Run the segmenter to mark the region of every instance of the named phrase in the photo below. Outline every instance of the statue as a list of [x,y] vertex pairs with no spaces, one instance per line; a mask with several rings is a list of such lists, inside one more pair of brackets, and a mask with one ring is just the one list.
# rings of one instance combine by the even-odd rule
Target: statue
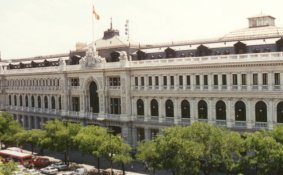
[[94,45],[90,45],[86,53],[86,56],[80,59],[79,64],[83,67],[87,67],[96,66],[98,64],[107,62],[105,60],[105,58],[100,57],[96,51],[95,47]]

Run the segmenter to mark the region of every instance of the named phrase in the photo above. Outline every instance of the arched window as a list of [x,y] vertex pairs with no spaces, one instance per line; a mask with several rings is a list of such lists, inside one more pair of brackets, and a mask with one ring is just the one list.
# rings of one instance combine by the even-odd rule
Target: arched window
[[90,94],[89,98],[90,102],[90,111],[94,113],[99,113],[99,97],[97,91],[97,86],[95,82],[93,81],[92,81],[89,86],[89,94]]
[[245,102],[239,101],[235,103],[235,120],[238,121],[246,121],[246,107],[244,103]]
[[61,96],[60,95],[58,102],[59,100],[59,110],[63,109],[62,108],[61,100]]
[[31,107],[35,107],[35,105],[34,96],[31,96]]
[[57,108],[56,107],[55,103],[55,99],[54,96],[52,96],[51,101],[52,110],[53,109]]
[[277,123],[283,123],[283,101],[282,101],[278,103],[277,108]]
[[14,105],[17,106],[17,97],[18,96],[14,95]]
[[159,116],[158,105],[158,104],[157,100],[154,99],[150,101],[152,102],[150,103],[151,105],[151,116]]
[[197,56],[206,56],[211,55],[211,53],[212,51],[207,47],[203,45],[201,45],[197,47],[197,51],[196,52]]
[[9,100],[9,104],[11,107],[12,104],[11,99],[11,95],[8,96]]
[[44,98],[44,106],[47,110],[48,106],[48,99],[46,95]]
[[276,42],[277,51],[280,52],[282,52],[283,50],[283,38],[282,38],[277,41]]
[[267,108],[266,104],[262,101],[258,101],[260,102],[257,102],[255,106],[256,122],[267,122]]
[[216,119],[219,120],[226,120],[226,107],[225,103],[221,100],[217,102],[216,105]]
[[137,102],[137,115],[143,116],[144,114],[144,104],[142,99],[138,99]]
[[39,95],[37,99],[39,100],[37,100],[38,102],[38,108],[41,108],[41,97]]
[[236,42],[238,43],[234,44],[234,49],[236,54],[242,54],[247,53],[247,48],[246,44],[245,44],[241,42]]
[[188,101],[187,100],[183,100],[181,103],[181,112],[182,118],[190,118],[190,105]]
[[198,103],[198,118],[201,119],[207,119],[207,104],[204,100],[200,100]]
[[19,99],[20,101],[20,106],[24,105],[23,104],[22,96],[20,95]]
[[167,100],[165,104],[166,110],[166,117],[174,117],[174,108],[172,100]]
[[25,106],[28,107],[28,96],[25,96]]

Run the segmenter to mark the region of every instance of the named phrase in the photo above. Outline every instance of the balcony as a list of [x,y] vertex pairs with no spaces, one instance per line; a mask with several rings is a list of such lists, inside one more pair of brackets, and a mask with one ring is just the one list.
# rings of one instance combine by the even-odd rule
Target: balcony
[[190,118],[181,118],[181,120],[180,124],[183,125],[190,125],[191,123]]
[[109,90],[120,90],[120,86],[109,86]]
[[255,129],[267,129],[267,126],[268,128],[267,122],[255,122]]
[[164,122],[168,124],[174,124],[174,117],[165,117],[165,118]]
[[198,119],[198,122],[203,122],[207,123],[208,121],[208,119]]
[[149,119],[150,122],[157,123],[159,122],[159,117],[157,116],[150,116]]
[[236,128],[240,128],[243,129],[247,127],[246,121],[235,121],[234,127]]
[[226,122],[227,124],[226,120],[216,120],[216,125],[218,126],[222,126],[226,127],[227,126]]
[[137,121],[145,121],[145,116],[139,115],[137,117]]

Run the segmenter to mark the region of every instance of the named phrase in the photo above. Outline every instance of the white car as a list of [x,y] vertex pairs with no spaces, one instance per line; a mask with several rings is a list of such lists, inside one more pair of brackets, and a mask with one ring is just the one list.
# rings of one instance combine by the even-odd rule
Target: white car
[[86,168],[77,168],[74,172],[75,175],[87,175],[88,173]]
[[50,175],[56,175],[58,173],[58,169],[57,169],[53,167],[47,167],[40,169],[41,173],[47,174]]
[[65,171],[64,173],[63,171],[61,175],[75,175],[74,171]]

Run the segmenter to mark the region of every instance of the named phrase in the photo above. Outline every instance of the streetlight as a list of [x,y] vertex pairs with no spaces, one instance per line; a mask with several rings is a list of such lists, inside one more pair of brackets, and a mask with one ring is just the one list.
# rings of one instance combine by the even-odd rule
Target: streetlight
[[[64,156],[64,160],[66,165],[69,165],[69,160],[68,151],[69,149],[68,140],[67,137],[64,141],[65,147]],[[66,130],[68,129],[68,122],[64,116],[62,117],[62,121],[64,125]]]

